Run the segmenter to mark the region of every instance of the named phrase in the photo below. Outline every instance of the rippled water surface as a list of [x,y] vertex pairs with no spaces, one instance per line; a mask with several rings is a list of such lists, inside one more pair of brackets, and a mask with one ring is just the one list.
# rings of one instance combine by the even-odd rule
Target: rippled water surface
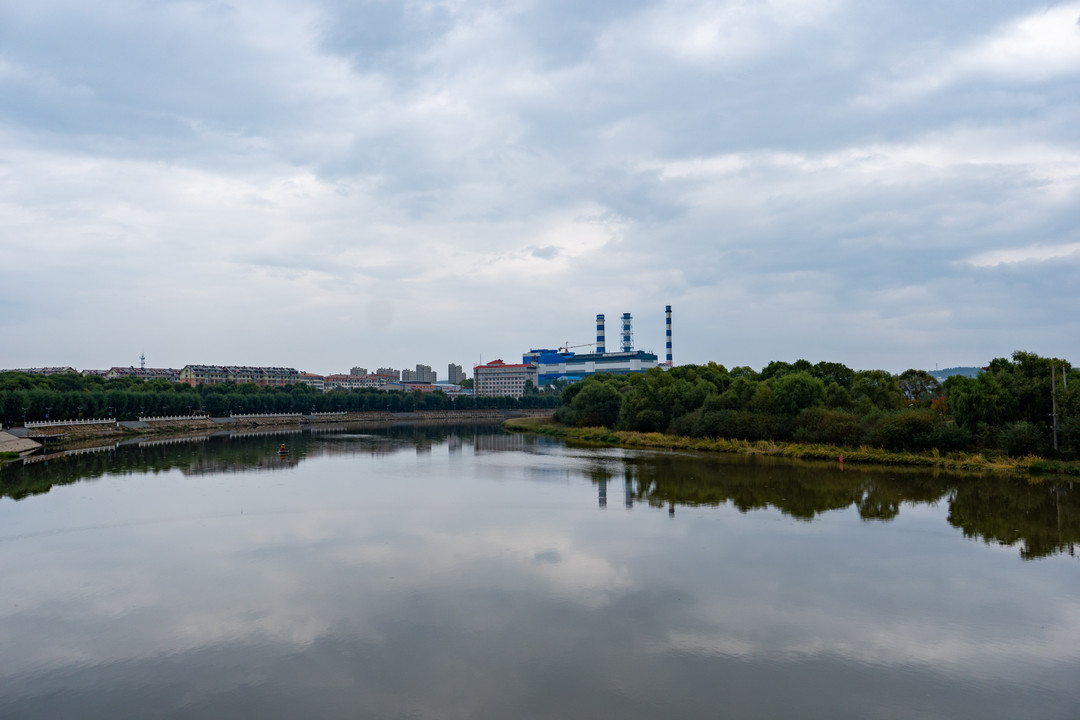
[[1080,718],[1080,564],[1073,546],[1080,537],[1080,495],[1072,484],[779,463],[723,457],[570,447],[556,440],[507,435],[494,428],[396,428],[372,433],[359,430],[202,438],[171,444],[131,446],[0,469],[0,718],[304,717],[331,718]]

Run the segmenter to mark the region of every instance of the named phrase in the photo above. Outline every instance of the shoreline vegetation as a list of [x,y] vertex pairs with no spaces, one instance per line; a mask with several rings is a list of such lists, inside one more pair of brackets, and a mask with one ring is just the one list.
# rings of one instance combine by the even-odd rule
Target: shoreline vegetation
[[1080,463],[1050,460],[1033,455],[1016,458],[967,452],[942,453],[935,449],[927,452],[894,451],[871,447],[848,448],[824,444],[761,440],[756,441],[714,438],[697,438],[657,432],[614,430],[602,426],[576,427],[563,425],[552,417],[525,417],[508,419],[502,425],[507,431],[537,434],[590,443],[633,449],[647,449],[689,451],[775,457],[800,460],[839,462],[840,457],[848,464],[909,467],[972,472],[1012,472],[1080,476]]
[[910,369],[896,376],[885,370],[854,370],[836,362],[773,361],[759,372],[747,367],[728,368],[720,364],[682,365],[635,374],[590,376],[563,389],[553,424],[536,427],[544,432],[591,441],[634,446],[764,455],[837,462],[842,454],[845,462],[976,471],[1003,470],[1078,476],[1080,465],[1080,372],[1067,361],[1017,350],[1010,358],[995,358],[974,377],[951,375],[941,382],[924,370]]

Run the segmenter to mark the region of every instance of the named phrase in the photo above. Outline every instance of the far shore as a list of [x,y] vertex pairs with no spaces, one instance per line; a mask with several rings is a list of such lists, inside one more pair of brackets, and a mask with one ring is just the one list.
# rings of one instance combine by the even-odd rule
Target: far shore
[[952,453],[942,454],[935,450],[927,453],[895,452],[872,447],[844,448],[826,445],[785,442],[732,440],[712,438],[695,438],[666,434],[611,430],[604,427],[571,427],[560,424],[549,415],[545,417],[526,417],[507,419],[502,426],[509,431],[533,433],[604,445],[631,448],[727,453],[755,456],[766,456],[862,465],[904,466],[967,472],[1014,472],[1034,474],[1054,474],[1080,476],[1080,463],[1048,460],[1035,456],[1016,458],[1001,456],[986,456],[976,453]]
[[[272,431],[339,425],[383,427],[401,424],[434,425],[475,424],[497,424],[512,419],[542,418],[554,414],[552,409],[499,410],[495,408],[464,411],[363,412],[351,412],[339,414],[292,415],[253,417],[153,420],[145,422],[123,421],[113,424],[82,425],[74,424],[60,424],[42,428],[30,428],[23,433],[27,439],[45,443],[63,442],[61,448],[70,450],[92,447],[107,442],[150,438],[159,439],[180,438],[232,431]],[[22,430],[16,427],[7,430]]]

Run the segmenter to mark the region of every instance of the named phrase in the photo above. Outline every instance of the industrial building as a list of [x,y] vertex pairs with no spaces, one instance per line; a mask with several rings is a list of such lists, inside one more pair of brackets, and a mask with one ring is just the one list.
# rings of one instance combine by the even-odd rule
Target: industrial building
[[577,381],[589,376],[602,373],[623,374],[641,372],[657,367],[672,367],[671,305],[665,307],[666,319],[666,361],[660,365],[656,354],[641,350],[633,350],[633,319],[631,313],[624,313],[620,318],[620,349],[616,352],[607,352],[605,314],[596,315],[596,342],[586,344],[595,347],[595,352],[585,353],[572,352],[570,344],[560,349],[533,349],[523,355],[522,364],[536,367],[537,373],[537,384],[542,387],[556,380]]
[[605,373],[620,374],[643,372],[658,366],[657,355],[644,351],[636,351],[609,353],[589,353],[581,354],[548,349],[535,349],[523,355],[523,363],[534,365],[537,370],[539,386],[544,386],[555,380],[578,381],[590,375]]

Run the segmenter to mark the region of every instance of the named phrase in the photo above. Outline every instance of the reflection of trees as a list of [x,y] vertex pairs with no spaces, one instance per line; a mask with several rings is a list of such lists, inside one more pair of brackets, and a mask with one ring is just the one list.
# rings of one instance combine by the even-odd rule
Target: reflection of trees
[[[840,472],[836,467],[763,458],[753,459],[655,453],[617,457],[575,450],[592,459],[583,472],[598,489],[600,506],[606,506],[609,483],[623,480],[626,504],[643,503],[656,507],[731,505],[743,512],[772,507],[793,518],[809,521],[826,512],[854,507],[864,520],[892,520],[908,505],[949,501],[948,521],[969,537],[1009,546],[1020,545],[1021,557],[1032,559],[1070,551],[1080,540],[1080,495],[1069,482],[1032,482],[1008,476],[955,475],[898,468],[862,468]],[[546,452],[546,447],[563,447],[558,440],[504,433],[496,426],[400,426],[380,429],[340,427],[315,431],[259,431],[181,439],[159,440],[79,455],[63,455],[28,464],[16,463],[0,468],[0,497],[19,499],[49,491],[52,486],[113,475],[179,470],[183,474],[265,471],[325,455],[387,455],[451,441],[473,447],[475,452]],[[280,443],[288,445],[288,458],[278,457]]]
[[729,503],[743,512],[772,506],[792,517],[809,520],[824,512],[856,506],[865,519],[887,519],[895,516],[902,501],[909,500],[938,500],[948,489],[943,483],[890,482],[889,477],[878,477],[866,472],[840,472],[813,466],[763,461],[744,464],[710,463],[691,456],[674,455],[666,458],[629,459],[629,470],[636,486],[635,499],[658,508],[670,504],[716,506]]
[[950,504],[949,522],[962,530],[966,537],[981,537],[985,541],[1010,546],[1020,543],[1022,557],[1029,559],[1049,556],[1061,552],[1074,553],[1074,545],[1080,541],[1080,498],[1073,483],[1030,483],[1010,478],[987,478],[980,482],[958,486],[955,496]]
[[[731,505],[742,512],[772,507],[791,517],[808,521],[825,512],[855,507],[863,520],[891,520],[899,515],[903,505],[930,504],[946,499],[949,504],[948,521],[969,536],[1009,546],[1020,544],[1021,557],[1029,559],[1073,551],[1080,538],[1080,496],[1071,483],[1034,482],[1007,476],[962,476],[892,468],[843,472],[808,464],[793,464],[763,459],[750,463],[724,462],[674,454],[626,458],[626,477],[633,485],[633,500],[655,507]],[[602,488],[612,476],[610,468],[599,462],[587,471],[593,482]]]
[[[442,442],[449,433],[471,442],[475,436],[494,435],[502,432],[498,426],[454,427],[421,427],[404,425],[381,429],[376,434],[366,427],[359,431],[343,426],[331,432],[290,430],[247,431],[184,439],[153,439],[135,444],[121,444],[98,452],[59,455],[26,463],[16,463],[0,468],[0,497],[19,499],[48,492],[52,487],[105,476],[177,470],[186,475],[264,471],[287,468],[309,458],[325,455],[386,455],[418,448],[430,447],[433,442]],[[277,451],[284,442],[290,453],[282,458]]]

